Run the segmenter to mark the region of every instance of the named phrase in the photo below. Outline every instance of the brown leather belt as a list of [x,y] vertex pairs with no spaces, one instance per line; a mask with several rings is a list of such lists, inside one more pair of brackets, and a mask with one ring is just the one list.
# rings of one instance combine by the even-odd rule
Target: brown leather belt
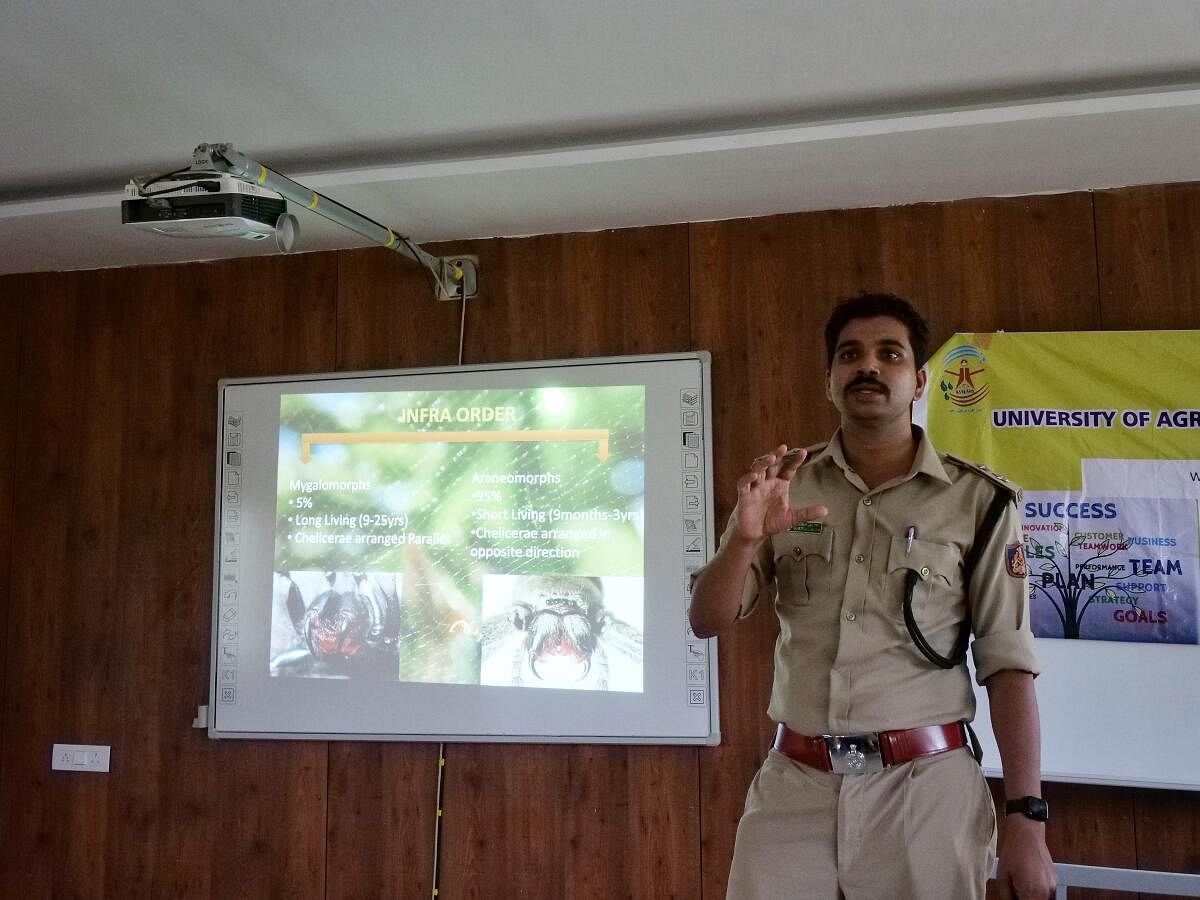
[[841,774],[860,774],[907,762],[917,758],[969,746],[966,725],[961,721],[947,724],[853,735],[827,735],[811,737],[796,733],[780,722],[773,747],[793,760],[823,771]]

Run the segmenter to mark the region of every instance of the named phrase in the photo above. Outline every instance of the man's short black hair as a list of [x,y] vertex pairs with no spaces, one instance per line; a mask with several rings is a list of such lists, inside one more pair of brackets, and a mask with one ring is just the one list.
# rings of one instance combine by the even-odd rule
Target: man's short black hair
[[929,325],[919,312],[905,299],[890,293],[864,293],[855,296],[843,298],[836,304],[825,327],[825,339],[827,354],[827,370],[831,368],[838,339],[845,326],[852,320],[888,316],[896,319],[905,325],[914,357],[915,366],[918,370],[928,361]]

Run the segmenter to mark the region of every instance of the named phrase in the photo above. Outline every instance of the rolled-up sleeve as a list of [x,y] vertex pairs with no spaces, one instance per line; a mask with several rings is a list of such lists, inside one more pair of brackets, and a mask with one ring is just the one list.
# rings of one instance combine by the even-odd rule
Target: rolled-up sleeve
[[[739,619],[745,618],[754,610],[761,598],[773,599],[775,592],[774,568],[771,542],[768,538],[759,548],[744,579],[738,615]],[[720,539],[719,547],[724,545],[736,523],[736,510],[735,508]],[[703,566],[691,575],[689,591],[694,585],[696,580],[704,570]]]
[[[1016,504],[1008,503],[972,575],[969,587],[974,637],[972,648],[977,683],[982,684],[995,673],[1005,670],[1020,670],[1036,675],[1040,672],[1034,638],[1029,623],[1029,591],[1023,553],[1023,541]],[[1019,565],[1013,558],[1020,555]]]
[[776,592],[776,587],[771,540],[765,540],[756,554],[745,579],[738,619],[744,618],[753,612],[761,598],[766,598],[767,603],[773,600]]

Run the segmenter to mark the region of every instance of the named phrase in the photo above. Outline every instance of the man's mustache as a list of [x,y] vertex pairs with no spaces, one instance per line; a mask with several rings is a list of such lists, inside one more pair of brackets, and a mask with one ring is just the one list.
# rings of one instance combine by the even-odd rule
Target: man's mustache
[[844,390],[844,393],[848,393],[853,390],[861,386],[870,386],[878,389],[886,395],[890,394],[889,390],[884,384],[869,376],[864,375],[855,378],[852,382],[850,382]]

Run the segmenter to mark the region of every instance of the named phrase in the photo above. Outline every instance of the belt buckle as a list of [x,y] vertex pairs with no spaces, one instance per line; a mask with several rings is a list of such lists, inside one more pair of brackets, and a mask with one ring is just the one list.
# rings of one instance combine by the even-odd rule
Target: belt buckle
[[851,735],[821,735],[828,751],[832,772],[837,774],[852,775],[881,771],[885,768],[881,753],[879,735],[875,733]]

